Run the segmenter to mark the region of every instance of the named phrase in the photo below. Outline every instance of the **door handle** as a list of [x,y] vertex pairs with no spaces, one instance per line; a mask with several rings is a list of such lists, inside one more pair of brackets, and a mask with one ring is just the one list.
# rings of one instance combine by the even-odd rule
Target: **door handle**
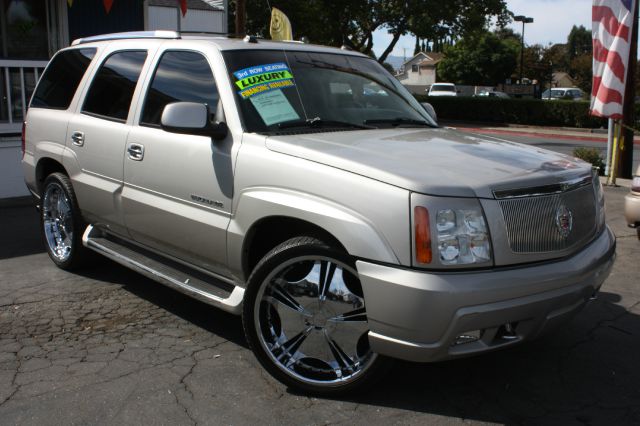
[[73,144],[74,145],[79,146],[83,146],[84,144],[84,133],[80,131],[74,131],[71,136],[71,140]]
[[138,161],[142,161],[144,156],[144,146],[140,144],[134,143],[130,143],[127,148],[128,156],[131,160]]

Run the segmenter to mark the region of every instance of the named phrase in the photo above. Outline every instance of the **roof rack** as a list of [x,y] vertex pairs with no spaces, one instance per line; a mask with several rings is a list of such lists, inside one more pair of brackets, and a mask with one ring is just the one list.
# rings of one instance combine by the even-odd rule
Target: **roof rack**
[[174,31],[158,30],[156,31],[142,31],[124,32],[107,34],[87,37],[74,40],[71,44],[73,46],[92,42],[112,40],[129,39],[148,39],[152,38],[163,39],[180,39],[180,33]]
[[182,30],[178,33],[186,35],[205,35],[224,36],[228,36],[231,34],[227,32],[203,31],[193,30],[192,30]]

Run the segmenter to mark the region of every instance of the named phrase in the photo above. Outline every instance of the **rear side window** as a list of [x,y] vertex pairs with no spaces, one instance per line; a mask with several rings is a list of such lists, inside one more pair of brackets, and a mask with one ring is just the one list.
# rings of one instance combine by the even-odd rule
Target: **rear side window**
[[87,93],[82,112],[93,115],[122,122],[126,121],[134,91],[141,71],[147,55],[147,51],[124,51],[114,53],[106,59],[96,74]]
[[63,51],[57,54],[52,60],[42,77],[32,98],[30,106],[39,108],[60,109],[64,110],[68,108],[79,85],[79,84],[96,52],[96,48],[83,48]]
[[210,66],[205,57],[200,53],[188,51],[167,51],[160,59],[147,95],[141,119],[141,125],[159,126],[162,112],[166,105],[173,102],[190,102],[205,103],[210,107],[210,111],[214,113],[219,97],[218,92]]

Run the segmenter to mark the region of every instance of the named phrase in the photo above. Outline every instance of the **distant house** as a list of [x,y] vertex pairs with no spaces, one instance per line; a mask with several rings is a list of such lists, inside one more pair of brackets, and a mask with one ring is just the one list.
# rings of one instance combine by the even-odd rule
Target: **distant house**
[[576,83],[571,77],[570,75],[565,72],[553,72],[552,77],[553,83],[553,87],[576,87]]
[[396,76],[401,83],[412,93],[417,94],[424,94],[426,89],[436,82],[436,66],[443,58],[443,54],[434,52],[420,52],[404,63]]

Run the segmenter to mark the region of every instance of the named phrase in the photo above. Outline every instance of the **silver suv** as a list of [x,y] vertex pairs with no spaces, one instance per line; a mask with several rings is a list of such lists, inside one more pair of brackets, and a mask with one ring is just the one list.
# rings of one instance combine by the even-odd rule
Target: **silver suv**
[[377,61],[353,51],[296,43],[278,43],[248,38],[240,40],[164,32],[109,35],[79,40],[54,56],[39,82],[29,107],[25,129],[24,170],[27,184],[40,208],[42,234],[52,261],[65,270],[81,267],[92,250],[166,285],[226,311],[242,315],[246,337],[260,363],[281,382],[310,392],[333,394],[349,391],[370,381],[393,358],[427,362],[478,354],[524,342],[573,315],[596,293],[612,269],[616,238],[605,224],[603,191],[590,165],[570,157],[522,145],[491,140],[438,127],[428,112]]

